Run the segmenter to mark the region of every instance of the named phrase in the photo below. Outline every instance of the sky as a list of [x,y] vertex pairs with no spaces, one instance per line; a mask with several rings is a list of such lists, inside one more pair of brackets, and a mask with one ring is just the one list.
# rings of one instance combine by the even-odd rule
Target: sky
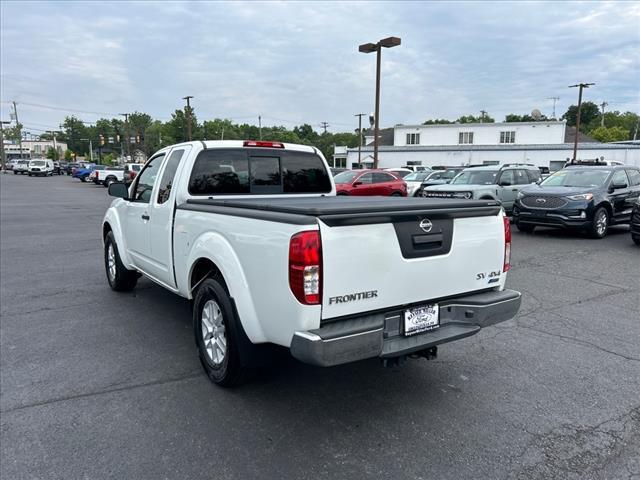
[[358,53],[358,45],[398,35],[403,45],[382,51],[381,126],[421,123],[430,118],[455,118],[485,110],[499,122],[508,113],[525,114],[536,108],[551,117],[555,96],[558,117],[577,101],[577,90],[566,87],[579,82],[597,83],[584,93],[584,100],[609,103],[608,110],[640,112],[640,3],[636,2],[297,2],[53,2],[1,1],[0,6],[0,117],[8,121],[12,101],[17,102],[19,118],[25,129],[35,134],[58,127],[66,115],[74,114],[85,122],[133,111],[145,112],[158,119],[167,121],[175,109],[184,106],[183,96],[190,94],[198,121],[226,117],[236,122],[257,124],[259,114],[264,124],[290,127],[307,122],[320,131],[320,121],[329,123],[329,132],[352,131],[358,126],[356,114],[374,111],[375,79],[375,55]]

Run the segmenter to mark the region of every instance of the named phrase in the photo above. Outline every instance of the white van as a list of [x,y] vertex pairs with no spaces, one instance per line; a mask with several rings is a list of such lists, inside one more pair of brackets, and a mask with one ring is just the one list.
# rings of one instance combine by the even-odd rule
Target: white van
[[34,159],[29,162],[28,171],[28,176],[53,176],[54,166],[53,161],[49,159]]

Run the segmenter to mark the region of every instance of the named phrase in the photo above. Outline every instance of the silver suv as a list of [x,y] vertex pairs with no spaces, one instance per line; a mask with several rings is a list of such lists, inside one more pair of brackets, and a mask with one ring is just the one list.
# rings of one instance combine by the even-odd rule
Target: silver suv
[[506,212],[511,213],[519,190],[524,187],[540,180],[540,170],[532,164],[505,164],[501,166],[487,166],[469,167],[456,176],[449,184],[425,187],[423,196],[437,198],[491,199],[500,201]]

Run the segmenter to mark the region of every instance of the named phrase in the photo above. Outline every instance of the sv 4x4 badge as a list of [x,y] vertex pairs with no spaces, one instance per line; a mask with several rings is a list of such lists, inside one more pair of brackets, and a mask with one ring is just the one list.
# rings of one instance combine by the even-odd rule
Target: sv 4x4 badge
[[476,276],[476,280],[481,280],[488,279],[488,283],[495,283],[499,281],[499,278],[501,274],[501,270],[496,270],[498,271],[493,271],[486,273],[478,273]]

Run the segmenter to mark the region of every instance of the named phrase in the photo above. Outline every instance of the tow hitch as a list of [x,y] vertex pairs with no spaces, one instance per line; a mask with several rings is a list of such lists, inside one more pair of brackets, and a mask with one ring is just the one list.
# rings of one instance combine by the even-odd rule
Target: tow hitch
[[434,346],[408,355],[404,355],[396,357],[390,358],[386,358],[382,359],[383,367],[396,367],[402,365],[406,361],[407,357],[413,359],[424,358],[428,360],[433,360],[437,358],[437,346]]

